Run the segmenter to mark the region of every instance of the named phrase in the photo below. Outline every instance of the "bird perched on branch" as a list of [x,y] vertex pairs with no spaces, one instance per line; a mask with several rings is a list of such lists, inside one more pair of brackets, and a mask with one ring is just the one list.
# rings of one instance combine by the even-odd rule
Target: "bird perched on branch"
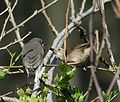
[[28,80],[29,84],[33,84],[34,83],[35,71],[37,67],[41,64],[44,54],[44,44],[42,39],[38,38],[32,38],[29,42],[25,43],[23,47],[22,52],[23,65],[24,65],[28,76]]
[[[68,64],[79,64],[86,61],[86,60],[90,53],[91,48],[90,47],[90,43],[83,43],[85,44],[80,44],[76,46],[68,52],[66,56],[68,58],[66,59]],[[51,49],[60,60],[64,61],[64,49],[62,48],[54,48],[56,49],[51,48]]]

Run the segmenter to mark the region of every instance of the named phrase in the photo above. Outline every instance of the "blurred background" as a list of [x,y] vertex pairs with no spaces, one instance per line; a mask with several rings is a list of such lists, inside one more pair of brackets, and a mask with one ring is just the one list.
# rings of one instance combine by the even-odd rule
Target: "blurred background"
[[[52,31],[42,13],[40,13],[24,25],[24,27],[21,27],[20,30],[21,37],[25,36],[30,30],[33,33],[23,41],[25,42],[29,41],[31,38],[35,37],[39,37],[43,39],[45,43],[45,51],[47,52],[52,44],[55,37],[55,36]],[[110,35],[110,38],[112,49],[117,65],[120,63],[120,55],[119,57],[120,47],[119,45],[120,41],[119,39],[120,35],[120,22],[116,17],[111,5],[111,3],[106,3],[105,6],[106,14],[106,18]],[[18,24],[20,23],[28,17],[36,10],[40,9],[41,5],[40,0],[36,0],[32,1],[28,0],[18,0],[18,2],[13,12],[16,23]],[[67,6],[67,0],[58,0],[58,2],[46,10],[54,25],[59,32],[64,28],[65,28],[65,17]],[[4,79],[0,80],[0,95],[2,95],[10,91],[16,90],[17,87],[20,87],[24,85],[27,81],[26,74],[15,74],[13,75],[6,75]],[[88,71],[84,71],[80,69],[77,69],[75,77],[71,81],[72,84],[78,87],[84,91],[84,93],[87,89],[89,81],[90,72]],[[97,75],[100,85],[104,91],[106,91],[112,79],[113,75],[109,72],[97,71]],[[72,33],[68,40],[68,48],[70,48],[77,44],[81,42],[80,35],[79,31],[77,29],[72,32]],[[9,65],[10,61],[10,56],[7,51],[8,50],[0,50],[0,66],[5,66]],[[98,30],[102,33],[102,29],[100,12],[97,12],[94,16],[93,20],[94,24],[93,26],[94,30]],[[4,46],[8,44],[16,38],[14,31],[13,31],[3,38],[0,43],[0,47]],[[16,44],[8,48],[12,52],[16,52],[18,56],[19,53],[20,55],[21,49],[19,45],[20,44]],[[5,14],[0,16],[0,32],[1,32],[5,19],[8,15],[7,11]],[[82,20],[82,25],[86,30],[88,35],[88,28],[89,16]],[[76,15],[78,11],[79,12],[82,0],[74,0]],[[1,12],[6,9],[6,6],[4,0],[0,0],[0,12]],[[85,6],[85,11],[91,7],[91,4],[92,0],[87,0],[87,2]],[[12,25],[10,21],[7,25],[5,32],[12,28]],[[21,58],[17,61],[16,65],[22,65],[22,61]],[[48,4],[54,0],[45,0],[47,5]],[[15,0],[10,0],[12,6],[14,4]],[[94,89],[93,91],[93,95],[96,95]],[[115,85],[114,89],[117,89],[117,85]],[[118,96],[114,102],[118,99],[120,99]]]

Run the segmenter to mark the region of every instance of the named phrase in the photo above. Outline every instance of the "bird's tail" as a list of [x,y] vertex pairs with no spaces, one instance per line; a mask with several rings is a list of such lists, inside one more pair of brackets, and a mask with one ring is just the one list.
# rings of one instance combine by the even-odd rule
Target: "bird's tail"
[[27,78],[28,84],[34,84],[35,72],[35,71],[29,68],[26,69],[27,74]]

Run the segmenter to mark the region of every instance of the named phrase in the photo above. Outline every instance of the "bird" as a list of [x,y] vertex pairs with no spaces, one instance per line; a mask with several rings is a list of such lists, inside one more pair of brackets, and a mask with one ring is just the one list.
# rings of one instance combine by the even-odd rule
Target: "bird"
[[28,81],[29,84],[34,84],[35,71],[42,62],[44,55],[44,43],[42,39],[40,38],[32,38],[31,40],[24,44],[23,48],[22,49],[21,55],[22,55],[23,64],[27,73]]
[[[82,44],[74,45],[76,46],[72,48],[66,55],[66,60],[67,64],[71,65],[74,64],[72,65],[77,65],[83,62],[85,62],[88,57],[90,53],[91,48],[90,47],[90,43],[86,43]],[[63,61],[65,61],[64,58],[64,49],[62,48],[51,48],[51,50],[55,53],[56,57]]]

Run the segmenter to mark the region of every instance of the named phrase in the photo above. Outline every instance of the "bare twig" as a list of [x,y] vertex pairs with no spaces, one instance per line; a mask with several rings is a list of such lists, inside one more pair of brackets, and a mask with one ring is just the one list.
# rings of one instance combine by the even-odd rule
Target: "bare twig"
[[75,1],[71,0],[70,1],[71,7],[70,5],[71,9],[71,16],[72,22],[75,18],[75,11],[74,2]]
[[31,19],[44,10],[48,8],[52,5],[56,3],[58,0],[55,0],[43,8],[39,10],[35,10],[33,14],[26,19],[15,27],[9,30],[4,34],[6,34],[10,33],[20,27],[24,26],[24,24],[31,20]]
[[30,32],[22,38],[16,41],[12,42],[5,46],[0,48],[0,50],[4,50],[13,45],[17,43],[22,41],[32,33]]
[[104,3],[104,1],[102,0],[100,0],[101,11],[102,17],[102,22],[103,30],[103,34],[104,34],[107,47],[108,53],[110,57],[110,61],[112,66],[114,70],[116,70],[115,67],[115,62],[111,48],[111,46],[109,38],[110,35],[109,34],[107,25],[105,17]]
[[[93,35],[92,37],[93,31],[93,15],[91,13],[89,21],[89,33],[90,45],[91,49],[90,58],[91,65],[93,65]],[[96,69],[90,68],[91,72],[91,74],[88,88],[87,93],[88,91],[88,93],[85,99],[85,102],[87,102],[89,97],[90,92],[92,88],[93,83],[93,79],[95,82],[94,77],[95,77],[97,76],[93,76],[92,71],[94,74],[94,70]],[[96,88],[97,88],[97,87],[96,86]]]
[[[10,12],[9,14],[5,20],[4,24],[3,25],[2,32],[1,30],[0,42],[2,39],[5,35],[5,29],[10,17]],[[17,4],[18,0],[16,0],[12,8],[12,13]]]
[[24,71],[20,69],[17,71],[7,72],[7,73],[12,75],[17,74],[24,73]]
[[[111,83],[108,89],[106,94],[109,95],[112,89],[115,84],[116,81],[119,80],[120,80],[119,77],[120,73],[120,69],[119,67],[112,81],[111,82]],[[119,88],[120,84],[117,83]],[[119,91],[120,93],[120,90]]]
[[0,69],[13,68],[14,69],[23,68],[23,65],[19,65],[17,66],[0,66]]
[[95,74],[95,71],[93,67],[91,67],[91,74],[93,78],[97,92],[97,93],[99,97],[100,102],[104,102],[102,95],[102,92],[98,82],[97,78]]
[[99,37],[98,30],[95,30],[95,37],[96,35],[95,40],[95,45],[96,43],[95,48],[96,56],[98,54],[99,50],[100,43],[99,42]]
[[[12,10],[10,5],[10,1],[8,0],[4,0],[6,4],[6,5],[8,8],[8,9],[10,16],[10,20],[14,28],[15,27],[17,26],[17,25],[15,21],[14,14],[13,16]],[[18,27],[15,31],[16,36],[19,41],[21,38],[20,32]],[[18,43],[21,45],[19,46],[23,47],[23,45],[24,45],[22,41]]]
[[66,15],[66,29],[64,37],[64,58],[65,64],[67,61],[66,55],[67,47],[67,41],[68,29],[68,19],[70,7],[70,0],[68,2],[68,3]]
[[15,92],[11,91],[6,93],[2,95],[0,95],[1,96],[7,96],[14,93]]
[[[93,66],[93,61],[94,63],[93,58],[93,45],[94,47],[93,42],[93,16],[91,13],[90,18],[89,27],[89,31],[90,45],[91,49],[90,58],[91,66]],[[103,99],[101,92],[101,88],[100,87],[95,73],[95,69],[92,67],[90,68],[92,77],[94,81],[97,92],[98,96],[99,96],[100,102],[104,102]],[[94,3],[93,1],[93,5],[94,7]],[[92,82],[92,81],[93,80],[89,81]],[[96,67],[95,66],[95,68],[96,68]]]
[[[49,24],[52,30],[57,37],[58,33],[58,32],[53,24],[51,20],[48,16],[45,10],[45,9],[42,11],[42,12],[48,23],[48,26]],[[45,3],[43,0],[40,0],[42,5],[42,8],[45,8]]]
[[96,98],[90,101],[91,102],[97,102],[98,99],[99,101],[99,97],[96,97]]
[[0,96],[0,102],[23,102],[19,100],[17,98],[13,98],[5,96]]
[[[91,13],[89,21],[89,33],[90,45],[91,49],[90,58],[91,65],[93,65],[93,35],[92,37],[93,31],[93,16]],[[94,77],[96,77],[94,73],[94,70],[96,69],[90,68],[91,72],[91,75],[89,83],[88,90],[87,89],[88,93],[85,99],[85,102],[89,101],[88,100],[89,95],[92,88],[93,82],[94,79],[94,83],[95,82],[94,78],[95,79]],[[97,90],[97,87],[96,88]]]
[[87,94],[85,98],[84,102],[88,102],[89,95],[92,88],[93,80],[92,76],[91,75],[90,79],[87,91]]
[[8,10],[8,8],[7,8],[1,12],[0,15],[0,16],[7,12]]
[[82,3],[80,10],[80,14],[79,12],[80,16],[82,14],[85,7],[86,1],[87,0],[83,0]]

